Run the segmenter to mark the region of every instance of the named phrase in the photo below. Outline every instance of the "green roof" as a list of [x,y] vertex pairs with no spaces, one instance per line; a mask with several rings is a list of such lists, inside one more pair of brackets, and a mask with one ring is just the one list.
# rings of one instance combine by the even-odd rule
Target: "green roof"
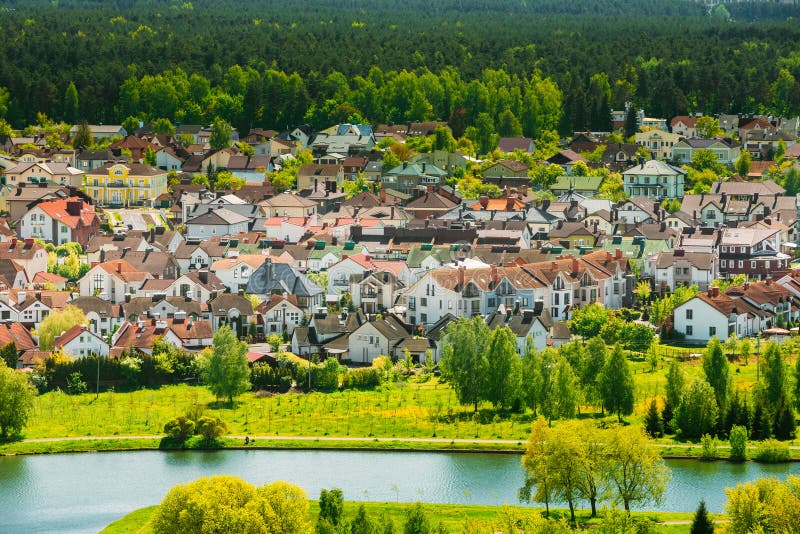
[[561,176],[557,179],[556,183],[551,186],[551,189],[562,190],[569,190],[571,186],[573,190],[590,191],[598,191],[604,178],[599,176]]
[[438,246],[428,250],[426,245],[415,246],[410,249],[406,259],[406,263],[409,268],[419,268],[424,259],[430,256],[434,256],[439,262],[444,263],[451,261],[450,246]]
[[[657,254],[663,251],[671,250],[666,240],[649,240],[640,236],[634,237],[621,237],[621,243],[616,244],[613,239],[605,239],[602,245],[602,249],[607,251],[613,253],[618,249],[622,251],[623,256],[640,264],[651,254]],[[637,243],[643,242],[642,246]]]
[[319,248],[315,247],[309,255],[309,259],[319,259],[323,258],[326,254],[333,254],[341,259],[343,251],[343,247],[330,245],[327,245],[323,248]]

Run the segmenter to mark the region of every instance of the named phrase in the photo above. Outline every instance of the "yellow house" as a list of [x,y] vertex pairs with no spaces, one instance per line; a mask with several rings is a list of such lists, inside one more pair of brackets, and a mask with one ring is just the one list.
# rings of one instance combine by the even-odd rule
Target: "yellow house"
[[635,134],[635,141],[637,145],[646,147],[652,159],[665,160],[672,160],[672,148],[679,140],[686,136],[659,130],[649,130],[651,131],[640,132]]
[[167,172],[163,170],[139,163],[112,163],[88,171],[86,175],[83,188],[85,193],[99,205],[114,206],[123,206],[140,205],[154,201],[158,196],[167,192]]

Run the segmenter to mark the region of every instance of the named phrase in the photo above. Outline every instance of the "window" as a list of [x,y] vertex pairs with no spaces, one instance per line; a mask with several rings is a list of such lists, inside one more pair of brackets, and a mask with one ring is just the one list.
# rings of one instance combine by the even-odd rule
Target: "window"
[[751,269],[755,269],[756,267],[756,260],[755,262],[754,260],[750,262],[750,267]]
[[687,309],[686,312],[686,319],[689,320],[693,319],[693,310],[691,309]]
[[741,254],[745,254],[746,252],[746,247],[740,247],[740,252]]
[[744,264],[743,260],[739,260],[738,263],[738,268],[743,268]]
[[709,327],[709,336],[715,336],[716,334],[716,327]]
[[726,260],[722,259],[724,260],[721,260],[721,267],[725,268],[726,266]]
[[686,330],[686,334],[687,336],[691,336],[693,333],[693,328],[691,325],[687,325]]
[[420,305],[423,307],[426,307],[427,305],[427,298],[425,297],[421,297],[420,301]]
[[412,296],[407,298],[407,302],[409,311],[410,310],[415,310],[416,306],[416,298]]

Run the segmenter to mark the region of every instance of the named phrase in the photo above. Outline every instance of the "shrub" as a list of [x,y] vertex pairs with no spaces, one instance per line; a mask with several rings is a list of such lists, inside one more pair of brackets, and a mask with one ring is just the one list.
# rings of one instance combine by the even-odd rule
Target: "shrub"
[[701,448],[700,459],[706,461],[715,460],[718,456],[718,446],[716,438],[708,434],[704,434],[701,438]]
[[171,438],[178,441],[183,442],[193,435],[195,431],[195,422],[190,419],[181,416],[171,420],[166,423],[163,431]]
[[747,436],[747,431],[746,427],[739,425],[735,425],[731,428],[729,441],[731,450],[730,460],[740,462],[746,460]]
[[273,367],[265,363],[255,363],[251,371],[251,380],[252,386],[255,391],[262,390],[285,392],[290,389],[292,382],[291,368],[287,368]]
[[372,367],[371,368],[355,369],[351,369],[344,373],[342,383],[343,388],[348,389],[372,389],[380,385],[382,376],[380,369]]
[[85,381],[83,381],[82,376],[80,372],[72,372],[67,378],[67,390],[69,394],[74,395],[85,394],[88,390],[87,385]]
[[226,423],[217,417],[203,416],[198,420],[196,425],[197,431],[203,438],[207,444],[211,444],[217,441],[227,429]]
[[773,439],[767,439],[762,442],[756,453],[755,458],[758,461],[766,463],[780,463],[790,461],[790,448],[785,444]]

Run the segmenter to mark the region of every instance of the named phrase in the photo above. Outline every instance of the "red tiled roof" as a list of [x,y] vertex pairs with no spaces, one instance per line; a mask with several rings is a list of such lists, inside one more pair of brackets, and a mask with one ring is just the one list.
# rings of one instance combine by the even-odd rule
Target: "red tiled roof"
[[20,322],[13,322],[11,323],[0,323],[0,347],[4,347],[11,342],[15,343],[18,351],[23,351],[33,349],[39,347],[33,339],[30,332]]

